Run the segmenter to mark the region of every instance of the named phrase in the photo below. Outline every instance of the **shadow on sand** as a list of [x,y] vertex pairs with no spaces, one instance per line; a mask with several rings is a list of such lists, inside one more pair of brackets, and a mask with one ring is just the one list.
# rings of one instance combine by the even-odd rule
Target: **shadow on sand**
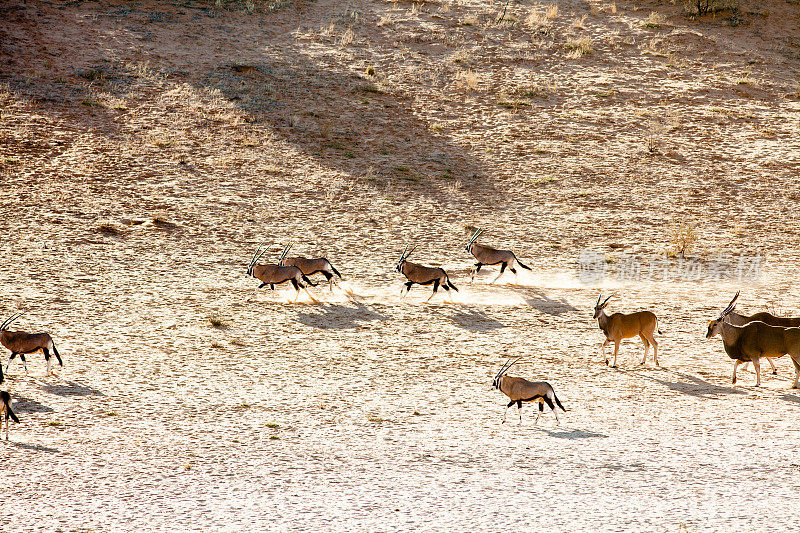
[[18,395],[13,398],[14,402],[12,406],[13,411],[18,414],[33,413],[46,413],[53,412],[53,409],[36,401],[23,396],[18,396]]
[[696,376],[674,371],[668,370],[662,368],[661,371],[671,373],[676,377],[685,381],[672,381],[661,379],[636,371],[632,371],[621,369],[617,370],[630,376],[652,381],[675,391],[692,396],[703,398],[715,399],[713,396],[727,394],[746,395],[747,392],[736,388],[723,386],[712,384]]
[[578,429],[570,429],[566,428],[562,429],[548,429],[540,427],[537,427],[538,430],[548,435],[548,436],[571,440],[594,438],[607,438],[608,436],[604,434],[596,433],[591,431]]
[[39,451],[51,453],[58,453],[61,451],[58,449],[49,447],[41,445],[35,444],[30,444],[15,442],[9,442],[12,446],[23,449],[33,451]]
[[354,302],[355,307],[351,306],[336,304],[322,304],[319,308],[319,312],[298,313],[295,318],[300,323],[305,325],[322,329],[342,329],[357,328],[362,323],[377,320],[387,320],[388,317],[375,311],[368,306],[358,302]]
[[472,309],[463,311],[459,310],[454,311],[449,317],[458,327],[475,332],[485,332],[506,327],[502,322],[489,316],[483,311],[476,310]]
[[81,384],[73,381],[66,381],[65,379],[64,383],[56,384],[48,384],[43,386],[42,391],[61,396],[89,396],[93,395],[98,396],[105,396],[102,392],[90,386]]
[[532,307],[543,313],[555,316],[570,312],[578,311],[579,309],[567,303],[565,299],[558,300],[554,300],[550,298],[543,293],[537,293],[534,297],[526,298],[526,303]]

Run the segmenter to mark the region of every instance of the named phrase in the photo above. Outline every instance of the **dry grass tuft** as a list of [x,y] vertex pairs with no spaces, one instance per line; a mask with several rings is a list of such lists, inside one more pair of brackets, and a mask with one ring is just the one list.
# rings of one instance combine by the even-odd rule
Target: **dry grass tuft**
[[643,24],[645,27],[657,29],[666,24],[667,20],[665,16],[653,10]]
[[552,20],[558,17],[558,6],[555,4],[551,4],[546,8],[545,13],[546,18]]
[[479,82],[479,74],[470,69],[459,71],[456,75],[456,79],[461,81],[468,90],[476,90]]
[[117,236],[124,235],[125,231],[117,227],[112,221],[107,221],[102,223],[97,227],[96,232],[103,235],[112,236]]
[[681,221],[674,224],[673,225],[670,230],[670,234],[671,242],[675,249],[675,253],[681,258],[685,258],[686,255],[697,241],[698,240],[698,236],[696,228],[693,224]]
[[591,39],[587,36],[578,38],[567,40],[563,47],[568,51],[567,57],[573,59],[579,58],[585,55],[591,54],[593,51]]

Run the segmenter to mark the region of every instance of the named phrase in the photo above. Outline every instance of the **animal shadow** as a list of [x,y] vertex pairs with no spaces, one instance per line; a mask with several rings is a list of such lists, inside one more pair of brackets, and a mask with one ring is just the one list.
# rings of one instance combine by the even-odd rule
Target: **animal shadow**
[[65,379],[64,383],[43,385],[42,390],[49,393],[61,396],[105,396],[102,392],[90,386],[81,384],[73,381],[66,381]]
[[484,311],[474,310],[465,311],[457,310],[452,314],[449,317],[458,327],[475,332],[485,332],[506,327],[502,322],[489,316]]
[[28,413],[49,413],[55,410],[36,401],[23,396],[15,395],[13,398],[12,410],[13,409],[15,413],[23,414]]
[[746,395],[747,392],[736,388],[717,385],[708,382],[695,376],[679,372],[665,370],[686,381],[670,381],[661,379],[633,371],[619,370],[619,371],[657,383],[675,391],[692,396],[703,398],[709,398],[713,399],[713,395],[728,394]]
[[297,314],[295,318],[298,322],[305,325],[322,329],[344,329],[357,328],[363,323],[378,320],[388,320],[387,316],[381,314],[364,304],[354,301],[355,307],[337,304],[324,304],[320,306],[318,312],[302,312]]
[[538,293],[534,297],[526,298],[526,303],[532,307],[543,313],[555,316],[570,312],[578,311],[579,309],[567,303],[565,299],[555,300],[550,298],[542,293]]
[[29,444],[17,442],[9,442],[12,446],[32,451],[39,451],[51,453],[58,453],[61,451],[58,449],[36,444]]
[[552,437],[572,440],[594,438],[607,438],[607,435],[586,430],[576,429],[570,429],[566,428],[562,429],[552,429],[554,430],[539,427],[538,430]]

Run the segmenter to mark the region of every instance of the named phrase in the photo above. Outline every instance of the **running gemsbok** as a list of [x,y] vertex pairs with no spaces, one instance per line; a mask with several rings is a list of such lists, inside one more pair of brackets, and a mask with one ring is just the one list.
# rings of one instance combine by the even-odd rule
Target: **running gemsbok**
[[760,358],[780,357],[789,353],[794,365],[796,374],[792,388],[798,388],[798,382],[800,378],[800,327],[790,327],[772,326],[760,321],[751,322],[743,326],[736,326],[724,320],[735,309],[735,302],[739,292],[723,311],[718,318],[709,322],[706,338],[710,338],[716,335],[721,335],[725,351],[734,362],[732,383],[736,384],[736,371],[739,363],[752,361],[754,366],[757,377],[756,386],[760,386]]
[[433,284],[433,292],[427,301],[429,301],[436,293],[440,284],[448,293],[451,288],[457,292],[459,290],[453,285],[444,269],[436,267],[428,267],[407,261],[407,259],[416,248],[416,246],[409,251],[407,244],[396,266],[396,270],[404,275],[409,280],[404,284],[405,289],[401,291],[401,298],[408,294],[413,284],[428,285]]
[[341,275],[326,258],[320,258],[310,259],[303,257],[286,257],[286,255],[294,243],[289,243],[283,253],[283,259],[279,262],[279,266],[294,266],[300,269],[305,276],[310,276],[317,273],[322,273],[329,283],[329,289],[332,293],[332,288],[335,283],[334,276],[335,275],[342,279]]
[[548,382],[531,382],[519,377],[505,376],[505,372],[519,360],[518,358],[509,364],[509,358],[494,378],[491,390],[499,389],[511,400],[504,411],[503,424],[506,420],[507,409],[516,403],[520,419],[520,424],[522,423],[521,412],[522,403],[531,401],[539,403],[539,410],[534,426],[538,421],[539,417],[543,411],[543,407],[545,403],[550,407],[556,418],[556,423],[559,424],[555,405],[567,412],[556,396],[554,390]]
[[500,250],[479,244],[474,241],[485,231],[481,228],[476,231],[469,240],[465,249],[467,253],[471,253],[478,261],[475,265],[475,269],[471,273],[471,279],[473,282],[475,276],[483,265],[491,266],[501,264],[499,275],[490,283],[496,282],[502,275],[507,267],[516,276],[517,272],[514,267],[515,263],[524,269],[531,270],[529,267],[521,263],[512,251],[508,250]]
[[611,342],[615,343],[613,368],[617,368],[616,361],[621,340],[634,337],[638,335],[642,340],[645,346],[645,352],[641,364],[645,364],[650,345],[654,348],[654,363],[659,366],[657,355],[658,344],[654,338],[654,333],[657,329],[657,318],[655,314],[649,311],[642,311],[629,314],[615,313],[609,316],[605,314],[604,310],[608,303],[610,296],[600,303],[601,295],[599,295],[594,310],[594,319],[597,319],[599,327],[607,337],[602,346],[602,351],[605,363],[609,365],[605,353],[605,347]]
[[[297,266],[281,266],[278,264],[266,264],[260,265],[256,264],[258,260],[271,246],[261,249],[264,243],[262,243],[257,249],[248,266],[247,275],[254,277],[262,282],[257,288],[255,294],[260,289],[269,285],[274,291],[274,285],[290,281],[297,291],[294,302],[299,296],[301,288],[307,294],[312,301],[317,302],[317,300],[312,296],[301,282],[302,281],[312,286],[317,286],[309,280]],[[286,247],[279,261],[283,260],[288,249]]]
[[[6,328],[24,313],[19,313],[7,319],[0,326],[0,344],[7,348],[12,352],[6,367],[6,373],[11,361],[15,356],[19,355],[27,374],[27,367],[25,357],[26,354],[30,354],[40,350],[43,352],[47,365],[47,374],[51,376],[52,372],[51,350],[57,358],[59,365],[63,367],[63,362],[54,344],[52,337],[47,333],[36,333],[32,334],[18,331],[8,331]],[[0,371],[0,381],[2,381],[2,371]]]
[[[726,321],[734,325],[743,326],[751,322],[760,321],[772,326],[789,327],[800,327],[800,318],[778,317],[768,312],[759,312],[749,316],[740,314],[731,310],[725,318]],[[771,358],[765,358],[771,367],[773,375],[777,375],[777,370]],[[735,302],[738,297],[739,291],[736,295],[731,303]],[[744,362],[742,369],[746,369],[748,362]]]

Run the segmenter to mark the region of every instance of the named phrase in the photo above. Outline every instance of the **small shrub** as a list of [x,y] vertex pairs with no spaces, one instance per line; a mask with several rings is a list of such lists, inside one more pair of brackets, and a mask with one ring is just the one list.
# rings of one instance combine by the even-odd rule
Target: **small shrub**
[[584,36],[576,39],[571,39],[566,42],[564,46],[568,52],[567,57],[572,59],[576,59],[593,52],[592,43],[589,37]]
[[738,0],[684,0],[684,11],[690,16],[702,16],[708,14],[716,13],[728,10],[733,11],[738,11]]
[[674,224],[670,232],[671,240],[676,252],[681,258],[685,258],[686,254],[697,241],[698,237],[696,229],[694,225],[686,222],[680,222],[675,224]]
[[552,20],[558,17],[558,6],[555,4],[551,4],[546,8],[545,15],[547,19],[551,19]]
[[209,315],[208,319],[211,325],[216,328],[221,329],[226,328],[227,324],[223,318],[219,313],[213,313]]

